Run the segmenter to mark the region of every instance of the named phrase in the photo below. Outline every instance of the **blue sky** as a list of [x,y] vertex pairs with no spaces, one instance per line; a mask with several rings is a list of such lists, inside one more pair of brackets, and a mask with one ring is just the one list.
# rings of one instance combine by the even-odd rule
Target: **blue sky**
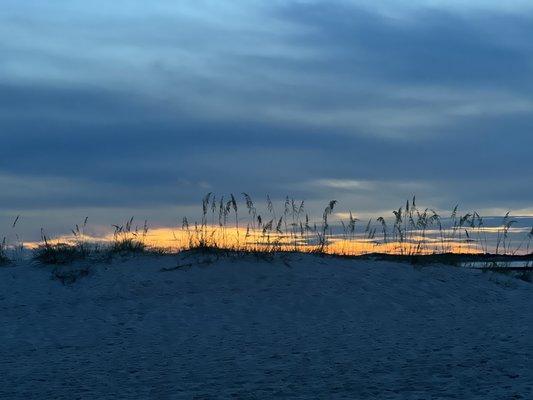
[[282,198],[286,194],[306,199],[312,209],[335,197],[342,206],[368,215],[396,207],[415,192],[424,204],[447,209],[457,202],[493,215],[509,209],[533,216],[533,162],[533,5],[528,1],[398,1],[149,1],[3,1],[0,7],[0,222],[3,228],[17,214],[24,216],[22,230],[36,232],[41,225],[59,231],[88,215],[97,223],[113,223],[132,214],[166,226],[185,213],[193,215],[204,192],[248,192],[256,197]]

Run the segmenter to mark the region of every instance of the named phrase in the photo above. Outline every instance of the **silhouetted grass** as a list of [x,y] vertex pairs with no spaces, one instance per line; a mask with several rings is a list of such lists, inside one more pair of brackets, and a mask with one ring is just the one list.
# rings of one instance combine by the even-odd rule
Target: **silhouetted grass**
[[34,252],[33,256],[34,260],[38,261],[44,264],[66,264],[85,259],[88,255],[88,253],[79,249],[77,246],[65,243],[57,243],[51,244],[47,242],[44,244],[39,246]]
[[[202,200],[202,213],[199,222],[190,223],[186,216],[182,221],[181,232],[186,241],[177,247],[176,251],[191,250],[207,253],[246,254],[266,255],[276,253],[302,252],[322,255],[333,254],[340,256],[366,256],[415,263],[442,262],[451,264],[485,256],[495,260],[502,256],[519,256],[519,252],[529,254],[533,237],[533,229],[520,241],[514,239],[510,233],[515,222],[508,212],[503,218],[501,226],[494,231],[495,239],[491,255],[484,220],[475,210],[461,214],[457,204],[446,218],[433,209],[418,207],[415,196],[393,212],[391,218],[381,216],[363,223],[349,210],[347,221],[332,212],[338,209],[336,200],[328,201],[320,219],[314,220],[306,210],[304,202],[285,197],[280,212],[267,194],[266,199],[266,209],[263,213],[248,193],[242,193],[245,210],[239,210],[239,201],[234,194],[219,197],[209,192]],[[85,258],[90,255],[111,257],[117,255],[160,254],[166,251],[147,244],[148,224],[146,220],[141,226],[135,225],[133,216],[122,225],[112,225],[114,229],[112,239],[108,244],[98,248],[89,242],[85,233],[88,217],[81,224],[75,225],[70,238],[53,243],[41,232],[42,242],[33,254],[35,259],[46,264],[62,264]],[[7,260],[5,239],[0,248],[0,263]],[[17,234],[17,244],[22,242]],[[20,219],[18,215],[13,225]],[[475,256],[464,251],[476,253]]]
[[[200,222],[190,223],[187,217],[183,218],[182,228],[188,235],[188,248],[209,246],[219,248],[241,249],[250,251],[259,250],[268,252],[293,250],[302,252],[325,253],[333,252],[340,254],[349,253],[349,248],[331,247],[340,239],[349,244],[366,242],[367,246],[361,253],[385,253],[410,256],[464,252],[503,254],[517,254],[519,250],[528,254],[533,237],[533,230],[517,245],[513,243],[509,233],[514,222],[507,213],[504,217],[494,242],[494,248],[490,249],[484,219],[475,211],[461,213],[457,204],[448,216],[442,217],[436,210],[418,207],[415,196],[392,213],[392,219],[381,216],[374,220],[370,219],[358,229],[356,225],[359,221],[350,210],[348,220],[331,221],[337,201],[331,200],[327,205],[319,222],[313,222],[304,208],[304,203],[286,197],[283,206],[283,211],[278,214],[270,197],[266,196],[266,211],[262,215],[249,194],[243,193],[244,202],[247,210],[247,221],[238,218],[238,203],[232,193],[226,203],[223,195],[218,203],[215,195],[209,193],[202,199],[202,216]],[[243,236],[238,229],[239,225],[246,226],[246,232]],[[236,238],[229,238],[230,229],[236,229]],[[214,224],[216,209],[218,209],[218,225]],[[210,209],[212,214],[212,224],[208,225]],[[235,218],[235,224],[230,224],[232,212]]]
[[[73,231],[76,239],[74,244],[63,242],[52,243],[49,239],[41,227],[41,244],[33,251],[33,259],[44,264],[66,264],[87,258],[90,254],[90,249],[88,244]],[[79,231],[78,224],[75,228]],[[87,223],[87,217],[84,222]]]
[[147,251],[147,246],[142,242],[133,238],[124,238],[119,240],[114,241],[108,250],[111,253],[119,254],[134,253],[141,253]]
[[147,247],[145,243],[145,239],[148,232],[148,226],[147,221],[144,221],[141,231],[138,226],[133,226],[134,217],[132,217],[122,225],[113,225],[114,229],[113,240],[110,246],[107,250],[109,254],[118,254],[122,255],[129,254],[139,254],[147,251]]

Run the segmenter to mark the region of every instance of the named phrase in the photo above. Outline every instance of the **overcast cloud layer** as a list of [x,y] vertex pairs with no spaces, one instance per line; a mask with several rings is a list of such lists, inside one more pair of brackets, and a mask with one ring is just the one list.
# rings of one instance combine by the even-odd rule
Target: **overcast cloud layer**
[[533,10],[526,1],[507,2],[473,1],[466,6],[458,1],[388,1],[375,6],[353,1],[112,1],[7,1],[0,6],[0,219],[2,230],[14,215],[23,214],[27,232],[44,225],[59,230],[89,214],[94,221],[111,223],[132,213],[167,225],[196,206],[204,192],[246,192],[280,198],[287,194],[307,199],[312,208],[334,197],[345,207],[369,213],[392,209],[415,192],[424,204],[446,209],[456,202],[494,214],[508,208],[533,216],[533,74]]

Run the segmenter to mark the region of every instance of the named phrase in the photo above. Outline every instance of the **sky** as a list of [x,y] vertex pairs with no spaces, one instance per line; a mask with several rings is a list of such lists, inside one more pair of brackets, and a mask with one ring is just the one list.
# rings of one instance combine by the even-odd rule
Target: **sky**
[[257,199],[293,197],[305,200],[311,209],[320,210],[328,200],[337,199],[340,207],[365,215],[388,213],[416,193],[420,203],[439,209],[450,209],[456,203],[495,216],[510,210],[520,215],[533,215],[533,3],[529,1],[309,1],[275,0],[195,1],[3,0],[0,6],[0,233],[20,214],[20,231],[29,237],[38,235],[40,226],[57,233],[88,217],[96,226],[108,226],[132,215],[156,225],[172,225],[184,215],[197,216],[204,193],[248,193]]

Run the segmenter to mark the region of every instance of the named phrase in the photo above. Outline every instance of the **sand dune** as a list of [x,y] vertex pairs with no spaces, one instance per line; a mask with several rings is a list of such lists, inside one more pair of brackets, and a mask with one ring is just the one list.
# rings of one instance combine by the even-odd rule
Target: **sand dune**
[[[88,263],[62,267],[56,275],[65,277],[69,270],[87,270],[88,274],[71,284],[62,284],[47,267],[26,263],[0,268],[0,398],[109,399],[113,398],[196,399],[223,398],[256,399],[272,398],[367,399],[490,399],[533,398],[532,341],[533,314],[531,310],[532,284],[498,274],[441,266],[415,268],[411,265],[304,255],[279,255],[269,261],[249,256],[225,258],[184,254],[179,256],[160,256],[117,259],[108,263]],[[180,264],[184,267],[164,272]]]

